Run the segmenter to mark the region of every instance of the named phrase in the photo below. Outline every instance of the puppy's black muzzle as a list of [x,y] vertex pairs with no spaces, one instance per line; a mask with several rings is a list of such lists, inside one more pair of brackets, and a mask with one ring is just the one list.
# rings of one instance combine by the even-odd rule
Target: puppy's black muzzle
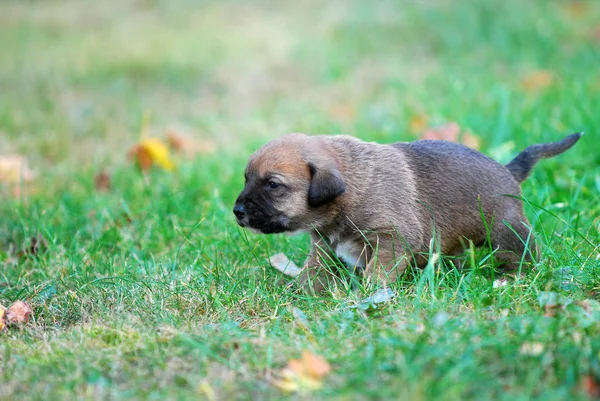
[[237,203],[234,205],[233,212],[234,214],[238,220],[242,220],[245,216],[246,214],[246,210],[245,206],[241,203]]
[[269,201],[265,199],[256,200],[252,197],[248,195],[246,188],[240,195],[236,201],[233,210],[235,216],[238,224],[242,227],[246,227],[258,230],[265,234],[279,233],[285,231],[286,227],[282,223],[276,212],[269,203]]

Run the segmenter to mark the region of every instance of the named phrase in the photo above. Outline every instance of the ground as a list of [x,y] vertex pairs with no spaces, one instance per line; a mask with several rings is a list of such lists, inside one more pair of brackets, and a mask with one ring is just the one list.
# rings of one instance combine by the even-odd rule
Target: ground
[[[214,2],[170,1],[6,1],[0,4],[0,154],[23,154],[37,177],[18,194],[6,185],[0,189],[0,302],[6,306],[21,298],[33,308],[33,320],[0,333],[0,399],[179,399],[266,399],[287,397],[306,399],[587,399],[600,373],[600,249],[600,123],[600,79],[600,4],[595,1],[390,1]],[[587,132],[579,143],[565,155],[541,162],[523,186],[526,211],[540,244],[541,261],[520,280],[498,287],[489,258],[479,251],[461,273],[447,267],[442,259],[421,272],[409,272],[394,288],[398,296],[375,309],[360,304],[372,289],[344,290],[319,297],[295,294],[280,283],[282,275],[269,266],[268,256],[282,251],[300,264],[308,250],[308,237],[260,236],[239,229],[230,210],[243,184],[243,168],[250,153],[267,140],[286,132],[345,133],[382,142],[416,139],[426,128],[450,122],[476,137],[482,151],[505,163],[528,144],[557,140],[574,131]],[[167,130],[184,133],[210,145],[194,157],[175,156],[176,170],[141,173],[125,155],[139,139],[144,114],[148,120],[148,135],[162,138]],[[327,359],[332,369],[319,390],[288,394],[272,383],[279,371],[306,350]],[[103,170],[112,177],[108,192],[95,188],[94,177]],[[32,237],[40,246],[29,250]]]

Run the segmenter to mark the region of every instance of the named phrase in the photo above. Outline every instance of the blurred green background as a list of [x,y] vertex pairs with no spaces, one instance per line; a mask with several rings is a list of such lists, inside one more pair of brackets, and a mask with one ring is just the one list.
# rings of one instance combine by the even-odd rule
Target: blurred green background
[[[219,139],[225,148],[251,150],[267,138],[291,131],[318,133],[348,133],[367,139],[390,141],[415,139],[408,128],[412,117],[424,114],[432,125],[452,120],[482,137],[484,149],[513,139],[521,146],[583,129],[593,136],[588,143],[597,142],[600,44],[599,26],[600,6],[596,1],[376,1],[298,1],[294,2],[192,1],[100,1],[4,1],[0,2],[0,149],[25,153],[52,163],[99,164],[119,162],[124,156],[121,151],[137,140],[142,112],[148,111],[156,134],[173,125],[186,127],[196,135]],[[598,152],[582,152],[576,162],[598,163]],[[549,75],[550,83],[535,83],[539,73]]]

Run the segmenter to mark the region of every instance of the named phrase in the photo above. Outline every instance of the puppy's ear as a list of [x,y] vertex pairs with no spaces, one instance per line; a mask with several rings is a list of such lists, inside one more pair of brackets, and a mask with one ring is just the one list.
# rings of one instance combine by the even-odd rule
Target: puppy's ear
[[308,195],[308,201],[310,206],[315,207],[321,206],[331,201],[341,194],[345,192],[346,187],[340,173],[337,168],[319,169],[314,164],[309,162],[308,165],[311,175],[310,185]]

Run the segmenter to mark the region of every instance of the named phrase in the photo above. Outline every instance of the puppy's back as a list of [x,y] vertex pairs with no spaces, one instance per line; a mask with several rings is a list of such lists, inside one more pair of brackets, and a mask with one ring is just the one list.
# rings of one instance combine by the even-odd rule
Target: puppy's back
[[392,146],[403,151],[420,183],[428,185],[423,190],[439,188],[453,187],[465,190],[470,189],[475,191],[470,193],[481,194],[487,190],[494,192],[509,193],[520,192],[519,184],[508,169],[504,166],[482,153],[462,145],[446,141],[430,140],[421,140],[408,143],[397,143]]
[[425,218],[433,218],[439,231],[444,234],[449,249],[459,245],[450,239],[466,236],[475,240],[485,234],[480,213],[481,208],[488,219],[495,215],[500,216],[519,212],[521,208],[519,200],[505,195],[520,195],[520,186],[506,167],[479,152],[462,145],[446,141],[423,140],[407,143],[398,143],[391,145],[402,151],[410,165],[414,175],[423,212]]

